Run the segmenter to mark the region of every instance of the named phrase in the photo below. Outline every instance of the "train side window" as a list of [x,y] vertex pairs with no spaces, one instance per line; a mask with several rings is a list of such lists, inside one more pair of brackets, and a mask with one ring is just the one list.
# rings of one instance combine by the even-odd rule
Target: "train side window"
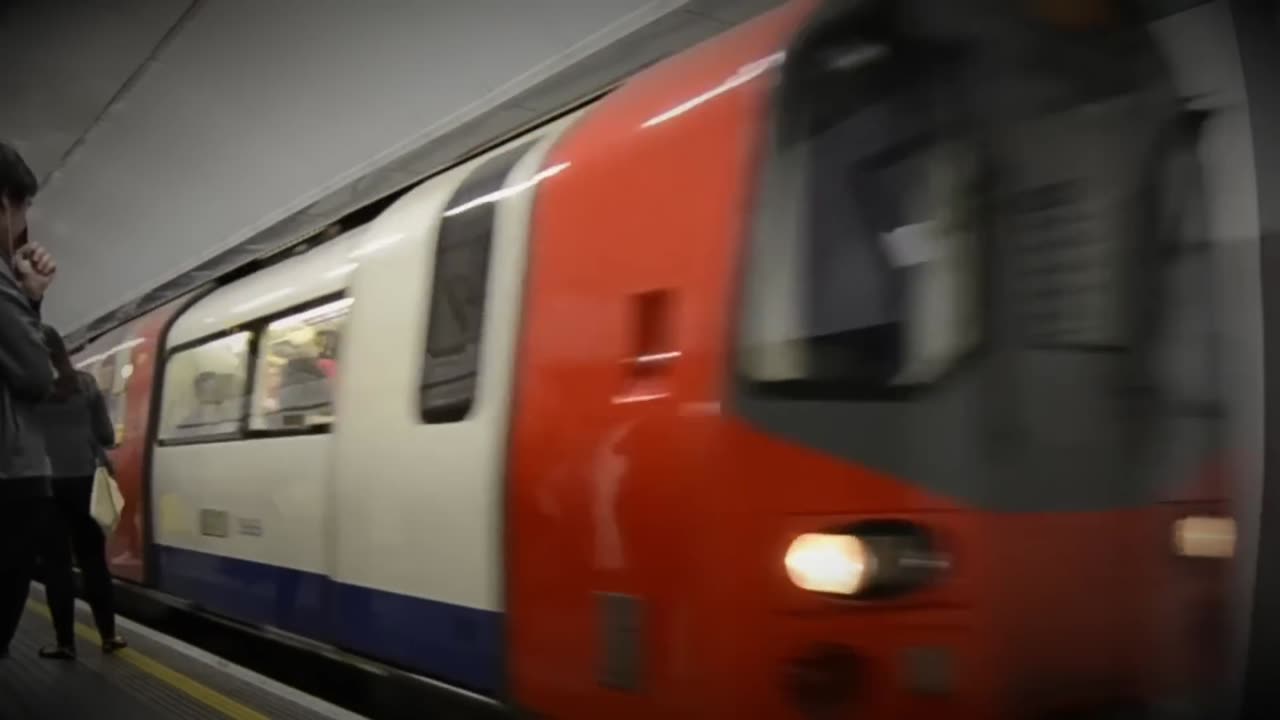
[[526,143],[491,158],[479,166],[462,182],[443,212],[434,253],[425,355],[419,393],[421,417],[425,423],[446,423],[462,421],[470,414],[476,394],[490,264],[490,251],[495,220],[495,202],[505,196],[504,189],[508,175],[527,149]]
[[310,307],[269,322],[260,334],[252,409],[249,424],[250,429],[280,431],[325,429],[334,422],[334,386],[339,368],[337,351],[340,337],[353,300],[348,297]]
[[162,442],[182,443],[225,439],[239,434],[244,417],[250,332],[244,331],[220,337],[170,353],[165,368],[161,425],[158,439]]

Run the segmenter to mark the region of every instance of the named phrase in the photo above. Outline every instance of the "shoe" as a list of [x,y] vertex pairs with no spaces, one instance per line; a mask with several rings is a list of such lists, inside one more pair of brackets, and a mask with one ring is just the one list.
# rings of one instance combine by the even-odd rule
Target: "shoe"
[[45,659],[66,660],[76,660],[76,650],[72,647],[67,647],[58,645],[41,648],[38,653],[40,657]]
[[128,643],[121,636],[116,636],[111,638],[104,640],[102,644],[102,650],[104,654],[112,654],[128,647]]

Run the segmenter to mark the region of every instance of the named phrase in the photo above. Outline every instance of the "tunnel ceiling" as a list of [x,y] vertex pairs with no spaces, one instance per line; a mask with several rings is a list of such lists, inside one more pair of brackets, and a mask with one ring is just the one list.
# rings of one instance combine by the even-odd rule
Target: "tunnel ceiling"
[[6,0],[0,3],[0,96],[0,138],[18,145],[39,177],[43,178],[60,164],[62,157],[95,120],[128,78],[189,5],[189,0],[131,0],[124,2],[81,0]]
[[[126,81],[191,5],[193,0],[132,0],[124,3],[99,0],[5,0],[0,3],[0,67],[7,69],[0,77],[0,139],[18,143],[39,177],[44,178],[60,165],[64,156],[96,120]],[[724,1],[703,3],[696,12],[723,22],[732,22],[777,3],[769,0],[748,0],[741,2]],[[1148,11],[1157,16],[1184,10],[1205,0],[1145,0]]]
[[[636,36],[674,51],[774,5],[782,0],[441,0],[367,4],[338,0],[138,0],[0,0],[0,137],[17,145],[44,181],[32,218],[32,237],[53,248],[63,269],[45,305],[49,321],[68,332],[184,273],[433,136],[458,130],[477,109],[520,94],[524,85],[547,84],[561,68],[573,76],[564,88],[585,89],[641,54]],[[539,115],[538,98],[529,97],[484,120],[495,128]],[[481,127],[467,140],[484,141]]]

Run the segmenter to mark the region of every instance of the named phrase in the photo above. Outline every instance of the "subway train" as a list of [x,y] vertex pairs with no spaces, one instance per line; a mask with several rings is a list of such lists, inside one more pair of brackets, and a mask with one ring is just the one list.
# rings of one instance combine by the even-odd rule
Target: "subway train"
[[108,550],[115,575],[240,622],[293,634],[543,717],[1023,717],[1199,701],[1223,680],[1231,497],[1197,128],[1148,32],[1109,3],[880,3],[795,0],[649,68],[606,93],[421,181],[373,216],[153,310],[87,342],[75,356],[109,394],[119,442],[113,457],[129,509]]

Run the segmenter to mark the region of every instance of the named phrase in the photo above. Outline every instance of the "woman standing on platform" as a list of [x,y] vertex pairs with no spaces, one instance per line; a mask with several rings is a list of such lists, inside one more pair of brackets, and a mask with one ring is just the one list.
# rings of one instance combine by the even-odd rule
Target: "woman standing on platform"
[[109,654],[126,646],[125,641],[116,634],[113,604],[113,588],[105,557],[105,535],[90,513],[90,500],[94,476],[100,462],[106,462],[104,449],[115,445],[114,427],[103,396],[94,377],[73,368],[63,340],[55,329],[45,326],[44,334],[56,375],[53,394],[38,409],[38,416],[45,435],[52,472],[53,506],[48,514],[48,524],[42,549],[47,598],[56,635],[56,645],[40,649],[41,658],[70,660],[75,658],[72,549],[82,571],[86,596],[103,642],[103,651]]

